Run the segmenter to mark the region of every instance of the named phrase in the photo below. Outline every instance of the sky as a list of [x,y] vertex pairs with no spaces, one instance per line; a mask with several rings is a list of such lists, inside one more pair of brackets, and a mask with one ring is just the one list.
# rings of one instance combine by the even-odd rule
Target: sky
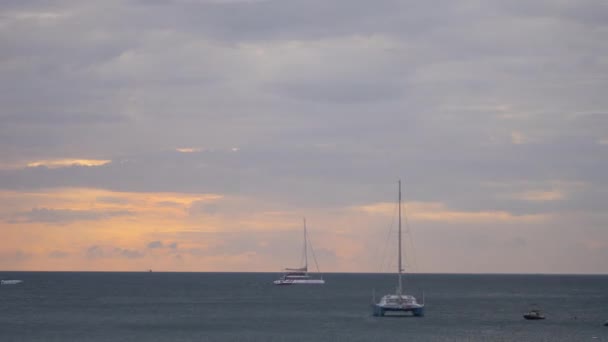
[[416,273],[608,273],[608,9],[605,0],[426,1],[298,0],[2,0],[0,8],[0,270],[85,271],[279,271],[284,267],[298,267],[301,260],[302,218],[306,217],[309,236],[321,272],[390,272],[395,270],[397,180],[403,181],[406,270]]

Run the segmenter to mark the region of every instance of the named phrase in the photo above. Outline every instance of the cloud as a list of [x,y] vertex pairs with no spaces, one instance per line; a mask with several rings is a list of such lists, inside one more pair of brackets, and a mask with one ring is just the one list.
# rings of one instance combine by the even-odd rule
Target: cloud
[[153,241],[149,243],[148,243],[147,247],[153,249],[157,248],[161,248],[163,247],[163,243],[160,241]]
[[[502,211],[458,211],[448,208],[442,203],[425,203],[415,202],[406,204],[409,219],[413,221],[434,221],[450,223],[461,223],[465,222],[476,223],[489,223],[505,221],[506,222],[541,222],[547,220],[548,216],[539,214],[535,215],[514,215],[510,212]],[[376,214],[380,214],[389,216],[396,211],[395,204],[391,203],[376,203],[354,208],[365,213]]]
[[36,125],[87,125],[109,123],[121,123],[129,118],[117,115],[80,113],[64,113],[54,112],[41,114],[37,113],[29,113],[25,113],[5,114],[0,117],[6,124],[17,124],[21,125],[25,124]]
[[513,144],[519,145],[524,144],[528,142],[528,140],[524,134],[520,132],[512,132],[511,135],[511,140]]
[[129,249],[115,248],[114,253],[120,256],[125,258],[132,259],[143,258],[144,254],[136,250]]
[[184,204],[182,203],[170,201],[163,201],[155,203],[158,205],[158,206],[174,208],[178,208],[183,207]]
[[512,195],[514,198],[526,201],[548,201],[563,200],[565,197],[565,195],[559,191],[531,191]]
[[9,222],[12,223],[28,223],[39,222],[55,224],[64,224],[81,221],[94,221],[123,216],[133,216],[132,212],[125,210],[83,210],[61,209],[38,208],[34,208],[29,211],[15,214]]
[[200,152],[203,150],[200,148],[176,148],[176,151],[183,153],[191,153]]
[[178,251],[178,243],[176,242],[171,242],[171,243],[160,241],[156,240],[158,241],[153,241],[148,243],[147,246],[148,249],[155,249],[159,250],[164,249],[169,251],[170,252],[174,252]]
[[85,250],[85,254],[86,258],[91,259],[97,259],[105,257],[107,255],[104,252],[102,247],[98,245],[94,245],[89,247]]
[[48,257],[55,259],[61,259],[66,258],[70,256],[70,253],[58,250],[55,250],[48,253]]
[[288,96],[307,101],[313,101],[341,103],[346,103],[388,100],[398,98],[401,94],[402,90],[397,86],[384,83],[375,84],[373,83],[360,83],[356,84],[350,83],[331,83],[320,81],[315,82],[303,83],[290,83],[280,84],[276,86],[277,91]]
[[25,261],[26,261],[32,258],[32,254],[21,250],[18,250],[14,251],[4,251],[0,252],[0,261],[5,262],[14,262],[19,263]]
[[218,213],[220,207],[221,206],[216,203],[210,203],[206,201],[199,201],[192,203],[192,204],[188,209],[189,214],[194,216],[202,214],[207,215],[214,215]]
[[527,246],[527,242],[524,238],[520,237],[516,237],[506,241],[506,245],[515,249],[523,248]]
[[30,162],[26,165],[29,167],[38,167],[43,166],[49,168],[54,168],[70,166],[74,165],[77,166],[98,166],[106,164],[110,162],[110,160],[97,160],[75,159],[65,159],[61,160],[46,160]]
[[[289,217],[337,212],[355,215],[350,208],[393,202],[395,179],[404,178],[406,202],[419,204],[410,213],[421,224],[432,227],[445,223],[462,233],[468,225],[497,227],[487,241],[511,241],[500,229],[512,229],[514,224],[536,229],[562,213],[592,216],[603,213],[608,194],[606,135],[608,99],[605,95],[608,46],[605,36],[607,11],[602,1],[437,1],[423,2],[343,0],[196,1],[180,0],[79,2],[6,0],[0,3],[0,102],[2,106],[0,133],[0,184],[3,221],[24,224],[28,229],[11,230],[11,238],[0,250],[37,243],[37,232],[47,224],[84,222],[97,240],[84,242],[85,235],[70,236],[82,246],[110,246],[108,239],[125,242],[120,249],[158,254],[191,249],[212,250],[207,240],[194,247],[188,240],[151,234],[172,231],[284,230]],[[197,266],[226,258],[231,266],[270,263],[263,245],[283,248],[271,238],[253,239],[252,247],[241,241],[233,242],[245,252],[241,253],[215,235],[211,240],[219,246]],[[334,250],[341,263],[363,250],[366,237],[349,231],[342,250]],[[133,220],[134,229],[123,231],[108,222]],[[566,241],[567,226],[551,236],[556,244]],[[108,268],[126,266],[103,257],[98,264]],[[590,264],[574,251],[566,253],[582,267]],[[371,220],[387,217],[363,211],[356,217]],[[101,252],[125,261],[112,247],[103,247]],[[144,242],[162,241],[164,247],[152,250]],[[332,226],[330,232],[352,226],[352,221]],[[536,241],[520,231],[528,249]],[[589,226],[605,226],[605,219],[596,218]],[[232,252],[220,254],[220,245]],[[547,256],[552,247],[543,244]]]
[[129,203],[129,199],[127,198],[115,196],[100,196],[96,198],[96,202],[112,204],[125,205]]
[[115,258],[138,259],[144,257],[145,254],[137,250],[117,247],[104,246],[98,245],[92,245],[85,250],[85,254],[86,258],[90,260],[109,259]]

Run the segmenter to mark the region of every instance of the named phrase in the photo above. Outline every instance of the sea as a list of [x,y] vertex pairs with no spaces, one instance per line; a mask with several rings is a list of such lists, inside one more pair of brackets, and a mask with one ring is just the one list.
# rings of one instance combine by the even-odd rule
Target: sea
[[[304,285],[278,286],[271,284],[279,275],[274,273],[178,273],[150,272],[128,273],[92,272],[0,272],[0,279],[22,279],[21,284],[0,286],[0,341],[92,341],[412,341],[608,341],[608,328],[604,324],[608,318],[608,275],[420,274],[406,275],[405,282],[406,291],[421,300],[423,295],[426,306],[426,317],[372,317],[371,312],[372,297],[395,291],[397,280],[393,274],[323,274],[326,285]],[[547,319],[540,321],[527,321],[521,316],[532,307],[541,308]]]

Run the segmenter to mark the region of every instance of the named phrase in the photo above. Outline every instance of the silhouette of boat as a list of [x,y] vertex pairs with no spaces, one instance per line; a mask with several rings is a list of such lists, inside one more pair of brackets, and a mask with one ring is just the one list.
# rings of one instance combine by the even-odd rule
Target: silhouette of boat
[[403,287],[402,275],[403,271],[402,261],[401,220],[401,182],[399,179],[398,186],[398,208],[399,212],[398,233],[398,282],[396,290],[396,293],[383,296],[377,304],[373,298],[372,311],[373,316],[383,317],[387,312],[408,313],[412,312],[413,316],[420,317],[424,317],[424,297],[422,303],[417,302],[417,299],[412,295],[404,294]]
[[545,319],[545,317],[541,312],[539,309],[533,309],[523,315],[524,318],[528,320],[541,320]]
[[284,285],[307,284],[325,284],[324,280],[320,274],[314,253],[314,249],[311,249],[317,270],[320,278],[314,278],[311,273],[308,272],[308,263],[307,244],[308,240],[306,226],[306,221],[304,218],[304,241],[303,254],[304,266],[299,268],[285,268],[283,273],[280,278],[272,282],[276,285]]

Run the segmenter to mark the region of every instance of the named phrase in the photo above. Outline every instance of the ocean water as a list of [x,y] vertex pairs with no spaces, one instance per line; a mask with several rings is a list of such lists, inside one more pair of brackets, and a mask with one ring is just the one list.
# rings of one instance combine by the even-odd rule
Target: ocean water
[[[408,275],[405,281],[411,293],[420,298],[424,288],[426,304],[426,317],[372,317],[370,307],[373,288],[378,296],[395,289],[396,276],[387,274],[325,274],[326,285],[280,286],[271,285],[277,274],[265,273],[168,273],[0,272],[0,279],[23,279],[21,284],[0,286],[0,341],[318,341],[608,341],[608,328],[602,325],[608,318],[608,276],[538,275],[464,275],[428,274]],[[547,319],[543,321],[525,321],[521,315],[534,304],[543,309]]]

